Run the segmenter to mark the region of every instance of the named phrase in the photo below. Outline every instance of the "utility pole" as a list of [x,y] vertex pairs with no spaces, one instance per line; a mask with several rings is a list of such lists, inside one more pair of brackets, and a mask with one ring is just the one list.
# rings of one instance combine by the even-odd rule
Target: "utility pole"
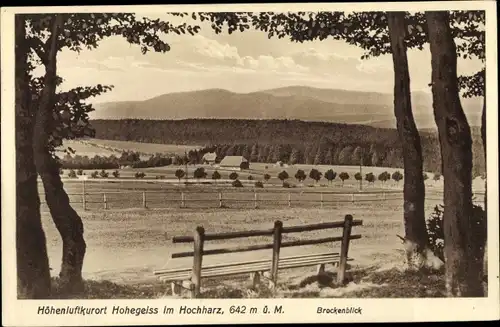
[[185,159],[184,157],[185,165],[185,182],[187,188],[188,185],[188,159],[187,152],[185,149]]
[[361,148],[360,162],[359,165],[360,179],[360,183],[359,188],[361,192],[362,190],[362,182],[363,178],[362,173],[362,167],[364,152],[363,148]]

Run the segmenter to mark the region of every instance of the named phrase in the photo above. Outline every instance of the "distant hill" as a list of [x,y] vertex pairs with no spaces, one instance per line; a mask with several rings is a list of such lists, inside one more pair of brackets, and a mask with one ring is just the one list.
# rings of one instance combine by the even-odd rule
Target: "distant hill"
[[[236,93],[221,89],[210,89],[198,91],[171,93],[140,101],[114,102],[95,104],[96,111],[90,114],[91,119],[153,119],[157,120],[198,119],[283,119],[332,122],[352,124],[360,124],[392,128],[396,127],[393,111],[393,99],[392,94],[353,91],[334,89],[324,89],[299,86],[293,86],[248,93]],[[412,92],[412,101],[414,114],[418,128],[436,128],[433,115],[431,95],[424,92]],[[482,98],[475,98],[462,100],[470,125],[479,126],[482,106]]]

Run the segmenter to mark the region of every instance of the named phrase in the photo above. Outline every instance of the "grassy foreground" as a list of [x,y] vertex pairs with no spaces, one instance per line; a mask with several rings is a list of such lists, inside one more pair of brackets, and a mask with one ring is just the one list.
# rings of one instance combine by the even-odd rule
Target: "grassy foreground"
[[[335,287],[332,282],[335,276],[326,275],[319,280],[313,276],[279,287],[274,293],[264,285],[257,289],[253,289],[245,284],[249,282],[241,281],[237,284],[222,284],[216,285],[213,280],[211,288],[206,288],[202,294],[202,298],[322,298],[412,298],[445,297],[444,280],[444,273],[440,271],[403,271],[397,268],[377,272],[374,268],[366,268],[352,272],[346,285],[342,287]],[[169,285],[158,282],[140,283],[132,285],[119,284],[107,281],[100,281],[86,280],[85,285],[85,291],[81,294],[70,297],[77,299],[155,299],[172,297]],[[59,291],[57,278],[54,278],[53,298],[60,299],[69,297]]]

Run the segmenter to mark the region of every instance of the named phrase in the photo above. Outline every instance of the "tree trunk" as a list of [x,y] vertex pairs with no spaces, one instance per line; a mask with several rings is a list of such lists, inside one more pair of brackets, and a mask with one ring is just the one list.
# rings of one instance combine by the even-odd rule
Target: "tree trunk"
[[456,46],[452,37],[449,25],[449,13],[444,11],[426,13],[431,54],[433,105],[435,119],[438,129],[443,165],[444,189],[444,250],[446,274],[446,285],[447,295],[451,297],[460,296],[468,297],[484,295],[482,284],[482,266],[483,256],[478,254],[479,246],[485,240],[478,232],[478,225],[472,211],[472,143],[470,127],[460,102],[457,75],[457,63]]
[[53,26],[51,36],[47,42],[50,46],[46,56],[44,84],[41,95],[35,123],[33,145],[34,143],[35,162],[37,170],[41,177],[44,186],[46,199],[54,222],[61,236],[63,243],[62,264],[60,274],[60,285],[63,291],[70,294],[78,292],[83,289],[82,269],[86,246],[83,236],[83,224],[81,219],[74,209],[70,205],[68,196],[63,187],[59,172],[59,167],[49,151],[48,147],[49,139],[49,134],[52,129],[52,116],[55,98],[56,84],[56,63],[57,49],[56,42],[61,24],[61,16],[57,15],[53,20]]
[[392,54],[394,71],[394,111],[397,123],[397,128],[403,151],[404,173],[404,210],[405,244],[408,264],[408,268],[418,268],[426,264],[428,237],[426,226],[424,206],[425,196],[425,189],[423,177],[423,162],[420,136],[416,126],[412,112],[409,70],[407,56],[407,49],[404,41],[407,27],[405,21],[405,12],[387,12],[388,23]]
[[[483,104],[483,108],[481,120],[481,135],[483,146],[484,153],[485,169],[485,174],[487,177],[487,157],[486,136],[486,92],[484,92]],[[487,209],[487,179],[486,177],[485,182],[484,208],[485,212]]]
[[16,135],[16,242],[17,280],[18,298],[41,299],[50,297],[51,285],[49,263],[46,246],[46,240],[42,225],[40,211],[40,201],[37,186],[37,177],[32,148],[32,133],[33,129],[30,108],[31,96],[29,90],[29,81],[30,77],[28,73],[27,55],[29,50],[25,36],[25,18],[21,15],[15,15],[15,107],[16,119],[15,123]]

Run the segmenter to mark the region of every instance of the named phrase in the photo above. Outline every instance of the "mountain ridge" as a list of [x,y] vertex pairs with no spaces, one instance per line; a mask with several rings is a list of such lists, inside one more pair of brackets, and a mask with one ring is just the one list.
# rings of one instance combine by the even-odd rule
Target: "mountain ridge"
[[[257,91],[246,93],[238,93],[218,88],[170,93],[163,94],[146,100],[108,102],[95,104],[95,111],[90,114],[90,119],[140,119],[173,120],[194,118],[199,119],[213,118],[218,119],[297,119],[307,121],[321,121],[369,125],[373,126],[395,128],[395,121],[393,110],[393,95],[388,93],[319,88],[297,85]],[[424,91],[413,91],[412,96],[412,104],[414,115],[418,128],[435,128],[432,106],[432,96]],[[478,98],[461,99],[471,126],[479,126],[482,106],[482,99]]]

